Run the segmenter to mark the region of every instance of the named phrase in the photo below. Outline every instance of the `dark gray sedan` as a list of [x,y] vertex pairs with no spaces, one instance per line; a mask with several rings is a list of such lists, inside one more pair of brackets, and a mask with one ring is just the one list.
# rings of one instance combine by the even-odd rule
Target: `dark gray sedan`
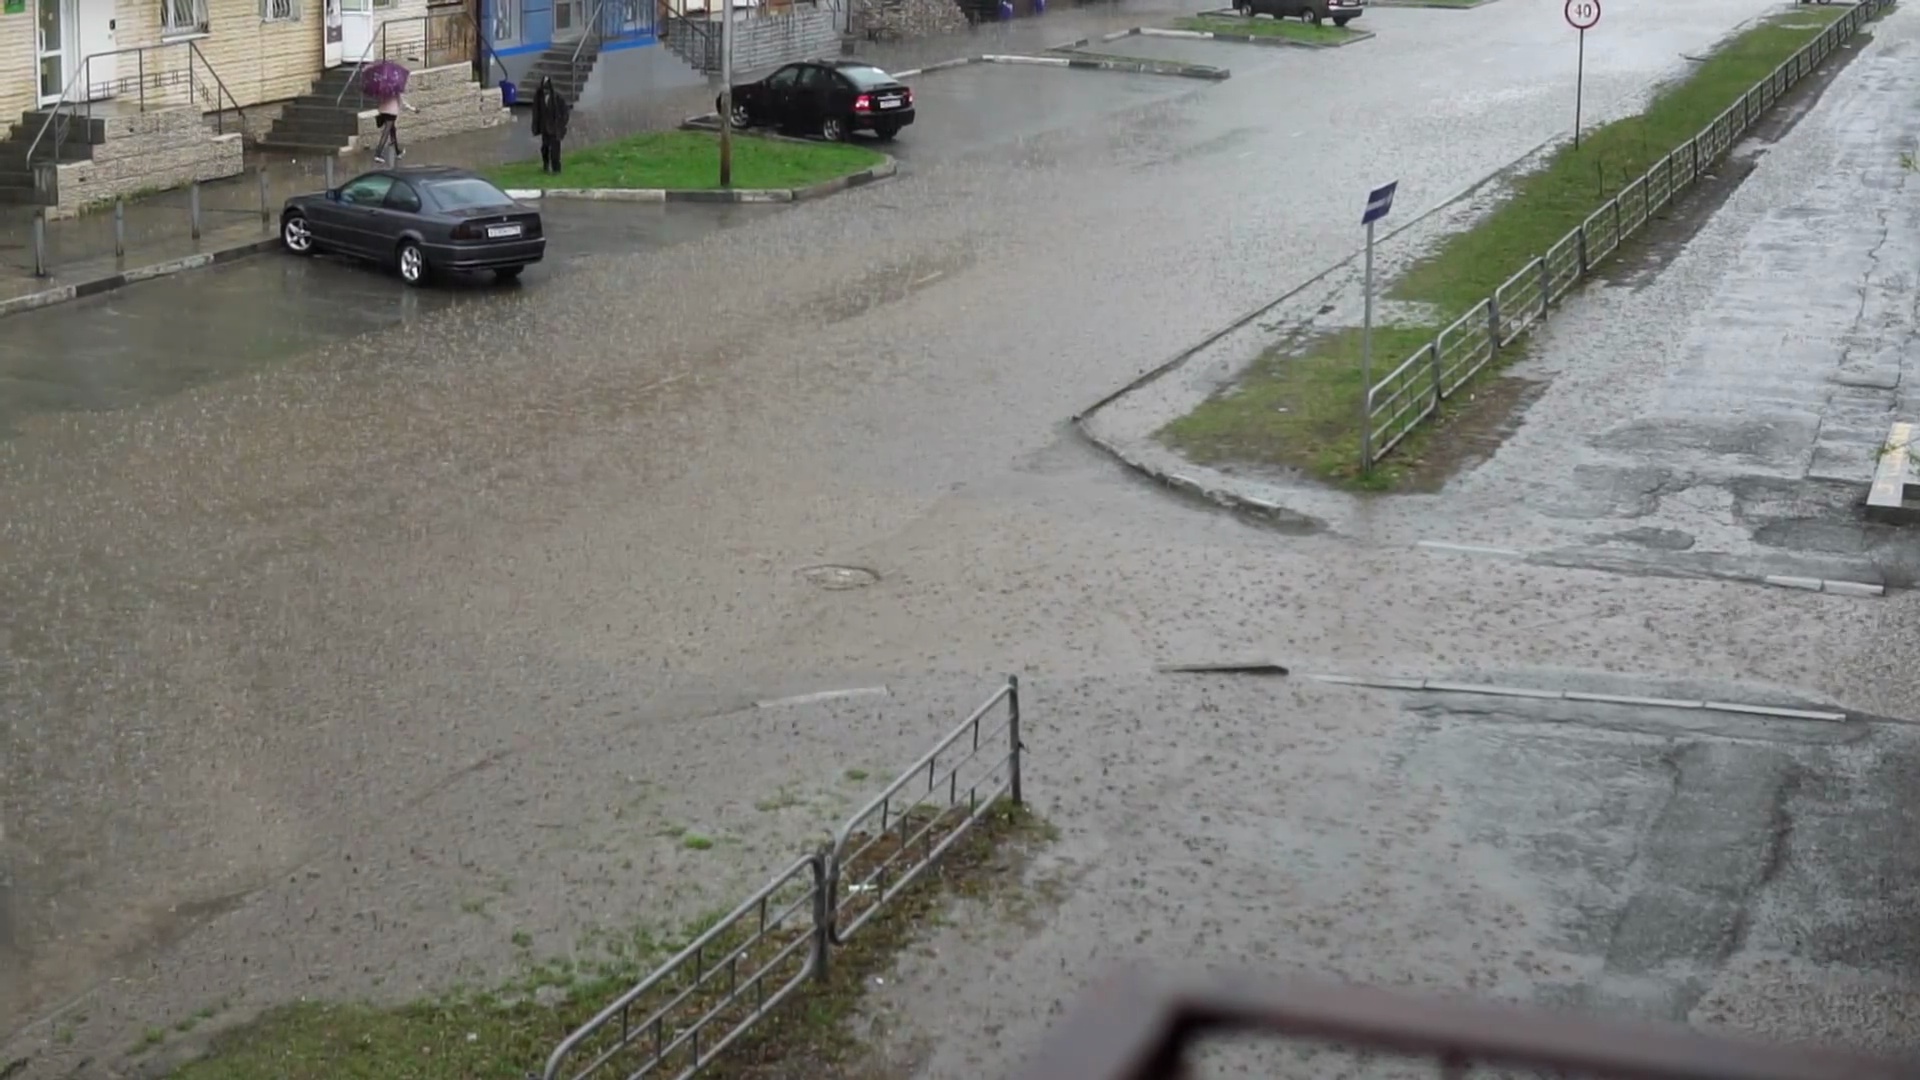
[[539,212],[521,205],[489,181],[469,171],[443,166],[390,168],[363,174],[332,190],[289,198],[282,213],[281,236],[288,250],[301,256],[330,251],[396,267],[406,284],[423,287],[439,273],[491,270],[502,280],[511,280],[544,255],[545,241]]

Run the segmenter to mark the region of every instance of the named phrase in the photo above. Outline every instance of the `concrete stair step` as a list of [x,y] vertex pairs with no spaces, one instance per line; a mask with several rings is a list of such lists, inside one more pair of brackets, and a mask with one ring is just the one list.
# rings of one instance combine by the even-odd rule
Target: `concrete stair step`
[[348,140],[345,136],[337,138],[293,136],[281,136],[270,133],[256,143],[259,148],[267,150],[311,154],[336,154],[342,151]]

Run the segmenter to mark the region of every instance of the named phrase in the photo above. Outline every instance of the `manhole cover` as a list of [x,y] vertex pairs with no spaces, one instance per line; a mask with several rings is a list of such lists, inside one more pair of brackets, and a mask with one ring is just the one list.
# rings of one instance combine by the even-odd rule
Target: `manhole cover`
[[858,588],[873,584],[879,580],[878,574],[865,568],[837,565],[821,565],[800,570],[800,576],[812,584],[830,590],[841,590]]

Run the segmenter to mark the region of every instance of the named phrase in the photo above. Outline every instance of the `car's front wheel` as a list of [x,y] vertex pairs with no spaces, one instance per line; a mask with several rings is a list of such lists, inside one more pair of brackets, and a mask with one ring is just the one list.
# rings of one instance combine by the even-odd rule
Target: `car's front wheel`
[[292,253],[303,256],[315,254],[316,248],[310,223],[305,215],[296,211],[285,215],[283,219],[281,233],[284,245]]
[[410,286],[422,287],[430,283],[430,269],[422,248],[413,240],[403,240],[397,250],[397,267],[402,280]]
[[839,142],[845,140],[847,133],[847,124],[842,118],[835,116],[830,116],[823,119],[820,128],[820,134],[823,139],[830,142]]
[[874,131],[877,138],[883,141],[891,141],[896,137],[901,129],[901,125],[897,122],[881,122],[876,124]]
[[738,98],[734,99],[729,110],[727,106],[727,97],[723,95],[716,99],[716,114],[727,113],[732,127],[738,129],[752,126],[752,114],[746,103]]
[[1317,7],[1311,6],[1307,6],[1302,12],[1301,16],[1304,21],[1311,25],[1317,26],[1321,24],[1323,17],[1322,13]]

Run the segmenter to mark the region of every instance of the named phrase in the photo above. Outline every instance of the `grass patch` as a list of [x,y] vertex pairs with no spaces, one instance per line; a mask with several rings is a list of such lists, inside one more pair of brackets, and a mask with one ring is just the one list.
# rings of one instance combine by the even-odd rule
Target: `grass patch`
[[[489,171],[489,178],[502,187],[543,189],[549,187],[702,190],[719,188],[719,137],[712,133],[679,130],[648,133],[568,152],[563,174],[546,174],[537,160],[509,163]],[[776,140],[736,134],[733,141],[733,187],[747,189],[806,187],[866,169],[883,162],[883,155],[854,144]]]
[[1259,17],[1236,17],[1201,15],[1176,20],[1177,29],[1282,39],[1313,45],[1336,45],[1360,36],[1358,32],[1326,23],[1316,25],[1300,20]]
[[[1510,197],[1472,228],[1454,235],[1413,265],[1386,293],[1390,298],[1430,306],[1435,318],[1374,327],[1374,380],[1383,377],[1535,257],[1543,254],[1603,203],[1671,151],[1686,142],[1848,8],[1815,6],[1780,15],[1733,38],[1697,67],[1688,78],[1662,89],[1645,112],[1585,133],[1580,148],[1561,147],[1540,170],[1514,179]],[[1407,474],[1403,467],[1377,467],[1370,478],[1359,472],[1359,415],[1364,395],[1360,371],[1360,331],[1353,329],[1275,345],[1253,362],[1236,385],[1163,428],[1159,438],[1192,460],[1209,464],[1233,462],[1290,468],[1360,489],[1383,490],[1396,487]],[[1417,445],[1446,429],[1446,408],[1437,419],[1416,430],[1395,456],[1417,458]],[[1515,342],[1482,371],[1481,378],[1518,354],[1524,342]]]
[[[558,1041],[719,920],[716,913],[666,940],[641,932],[594,941],[603,957],[586,966],[570,960],[549,960],[515,983],[487,993],[457,993],[397,1007],[309,1003],[285,1006],[214,1040],[206,1057],[174,1070],[172,1080],[516,1080],[539,1070]],[[1020,903],[1019,870],[1023,855],[1053,832],[1026,808],[1002,803],[940,861],[831,955],[828,980],[806,982],[780,1009],[746,1033],[701,1075],[732,1080],[777,1076],[837,1076],[866,1049],[848,1026],[873,975],[885,972],[902,950],[938,919],[945,904],[955,896],[994,896]],[[664,1025],[669,1041],[686,1023],[721,1005],[721,1013],[700,1039],[708,1046],[753,1007],[751,997],[722,1007],[727,956],[744,947],[736,966],[742,984],[764,964],[770,964],[767,990],[777,989],[805,960],[804,946],[782,959],[778,952],[803,938],[812,921],[805,904],[784,919],[776,918],[792,898],[776,898],[768,910],[772,929],[757,942],[748,943],[751,918],[703,950],[714,978],[671,1009]],[[689,985],[677,975],[634,1005],[636,1024]],[[652,1043],[644,1040],[613,1061],[612,1075],[628,1075],[650,1056]],[[676,1075],[689,1064],[684,1050],[665,1057],[659,1075]],[[859,862],[845,869],[850,881],[861,880],[871,872]],[[869,855],[883,857],[890,849],[884,838]]]

